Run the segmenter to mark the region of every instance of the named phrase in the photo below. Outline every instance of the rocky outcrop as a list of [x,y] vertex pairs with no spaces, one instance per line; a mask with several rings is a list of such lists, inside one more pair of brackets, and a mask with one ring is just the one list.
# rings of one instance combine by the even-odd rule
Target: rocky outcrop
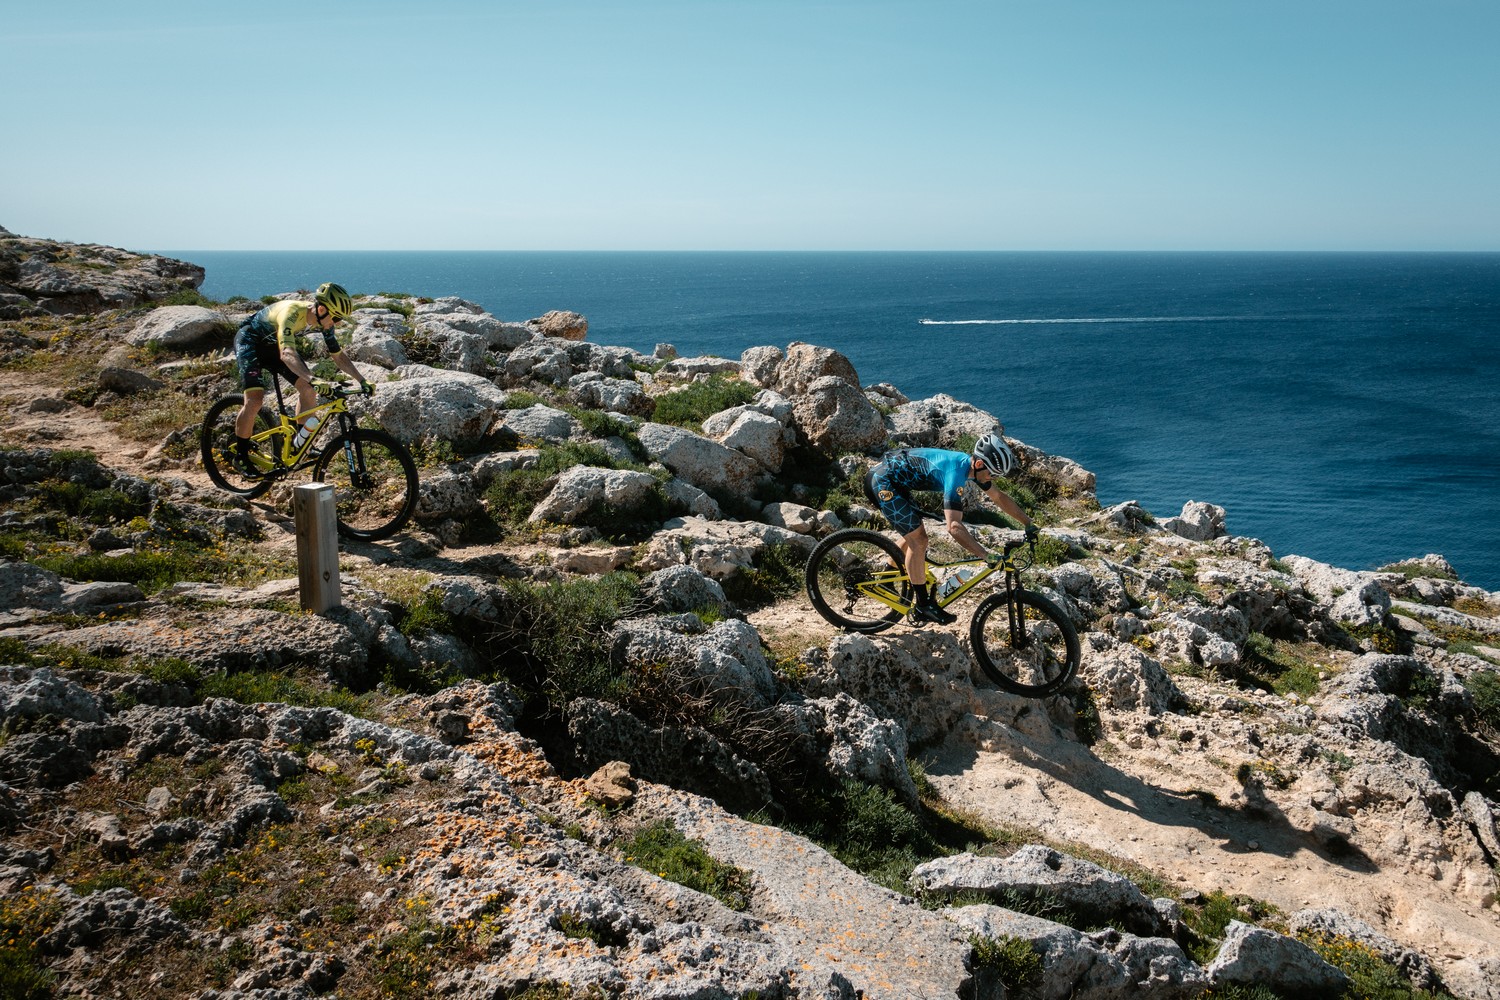
[[92,244],[78,244],[4,234],[0,236],[0,319],[15,319],[25,315],[84,313],[138,306],[165,299],[176,293],[194,291],[204,282],[204,268],[179,260]]
[[374,397],[361,405],[384,428],[405,443],[445,441],[477,441],[489,434],[506,406],[507,394],[482,376],[441,370],[421,365],[407,365],[396,369],[397,380],[380,383]]

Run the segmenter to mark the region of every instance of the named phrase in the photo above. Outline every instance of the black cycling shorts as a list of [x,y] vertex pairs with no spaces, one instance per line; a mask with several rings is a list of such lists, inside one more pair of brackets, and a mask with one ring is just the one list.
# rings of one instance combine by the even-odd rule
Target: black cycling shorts
[[241,387],[245,390],[270,388],[267,376],[279,376],[294,384],[298,377],[286,364],[280,356],[273,332],[268,337],[252,323],[248,322],[238,329],[234,339],[234,352],[240,371]]

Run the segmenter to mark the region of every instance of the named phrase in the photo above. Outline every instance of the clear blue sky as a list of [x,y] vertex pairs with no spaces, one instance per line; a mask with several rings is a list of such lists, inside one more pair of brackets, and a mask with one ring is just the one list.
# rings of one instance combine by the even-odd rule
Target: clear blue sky
[[19,234],[151,249],[1500,249],[1500,3],[1495,0],[855,0],[610,0],[281,2],[0,0],[0,224]]

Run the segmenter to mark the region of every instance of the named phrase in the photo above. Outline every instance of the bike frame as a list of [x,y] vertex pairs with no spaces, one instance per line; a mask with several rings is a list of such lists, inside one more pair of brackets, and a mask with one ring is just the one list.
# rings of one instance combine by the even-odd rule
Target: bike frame
[[[1005,546],[1001,561],[993,566],[988,565],[984,559],[974,558],[944,562],[927,560],[926,583],[938,606],[944,608],[966,594],[997,572],[1005,573],[1004,589],[1007,594],[1019,588],[1019,568],[1015,565],[1014,552],[1027,543],[1018,542]],[[899,587],[908,580],[904,569],[894,568],[883,572],[873,574],[871,578],[856,585],[856,590],[904,615],[912,610],[913,604],[900,598]],[[941,599],[936,596],[936,579],[932,571],[933,566],[947,568],[978,564],[984,568]]]
[[[272,442],[274,461],[269,461],[260,453],[252,453],[252,461],[266,473],[295,472],[310,465],[318,457],[313,448],[315,442],[331,424],[333,417],[338,416],[341,431],[347,430],[348,411],[347,396],[340,394],[306,411],[289,416],[279,380],[275,379],[278,425],[252,435],[250,439],[254,443]],[[297,430],[306,419],[317,415],[321,423],[300,447],[294,449],[292,444]]]

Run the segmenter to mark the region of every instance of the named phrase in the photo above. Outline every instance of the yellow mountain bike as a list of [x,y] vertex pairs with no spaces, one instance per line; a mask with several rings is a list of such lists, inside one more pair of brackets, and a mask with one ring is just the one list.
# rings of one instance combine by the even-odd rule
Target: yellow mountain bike
[[[1001,561],[992,567],[977,557],[947,562],[927,558],[926,583],[937,604],[944,607],[966,596],[996,573],[1003,573],[1003,584],[979,603],[970,622],[970,649],[985,674],[1005,691],[1032,697],[1045,697],[1061,689],[1075,675],[1081,656],[1078,633],[1063,611],[1043,595],[1023,588],[1020,573],[1034,562],[1036,543],[1019,540],[1005,543]],[[837,531],[822,539],[811,553],[805,571],[807,593],[815,609],[832,624],[849,631],[872,634],[889,628],[911,612],[915,599],[899,546],[890,536],[871,530],[855,528]]]
[[[419,496],[419,481],[413,456],[398,440],[381,430],[358,427],[346,400],[362,390],[332,383],[320,393],[328,398],[306,413],[289,414],[277,381],[277,414],[262,406],[256,418],[247,462],[236,462],[234,424],[245,398],[238,393],[225,396],[211,406],[202,425],[200,440],[202,460],[209,477],[219,488],[251,499],[265,493],[278,481],[302,469],[313,468],[313,479],[334,487],[338,531],[347,537],[369,541],[385,539],[399,531],[413,515]],[[300,444],[295,440],[299,426],[312,416],[321,422]],[[317,444],[329,427],[338,427],[335,436],[321,448]]]

